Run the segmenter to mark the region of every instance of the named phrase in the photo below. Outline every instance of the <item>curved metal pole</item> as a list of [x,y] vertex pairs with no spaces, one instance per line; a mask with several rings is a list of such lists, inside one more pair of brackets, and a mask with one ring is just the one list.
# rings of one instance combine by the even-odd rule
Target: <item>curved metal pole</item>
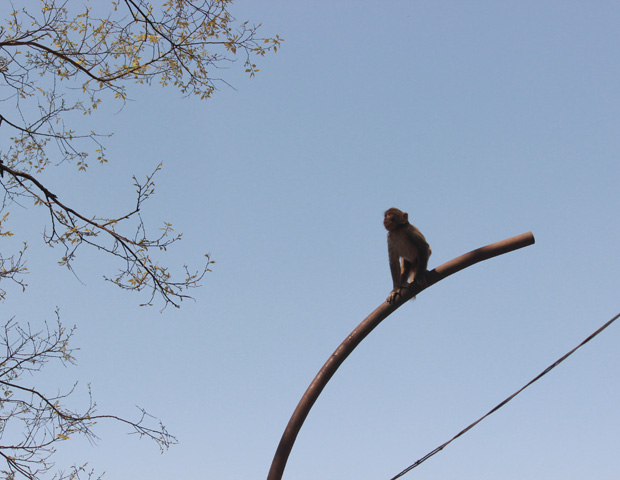
[[299,402],[283,434],[277,449],[268,475],[267,480],[281,480],[285,466],[296,438],[310,410],[325,386],[343,362],[359,343],[382,321],[404,303],[425,289],[451,275],[474,264],[535,243],[533,233],[529,232],[508,239],[485,246],[458,257],[444,264],[429,272],[427,276],[427,287],[422,287],[414,282],[395,304],[383,303],[356,327],[352,332],[341,344],[330,357],[313,380]]

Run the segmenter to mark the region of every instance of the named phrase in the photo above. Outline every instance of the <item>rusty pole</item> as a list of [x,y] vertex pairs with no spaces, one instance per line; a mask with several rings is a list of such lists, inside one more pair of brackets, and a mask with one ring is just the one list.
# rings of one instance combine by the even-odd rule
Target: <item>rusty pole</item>
[[533,233],[529,232],[482,247],[460,256],[444,264],[429,272],[427,276],[427,284],[424,288],[414,282],[400,299],[393,304],[383,303],[356,327],[334,352],[327,361],[310,384],[297,406],[283,434],[277,449],[268,475],[267,480],[281,480],[289,456],[297,436],[310,410],[325,386],[346,358],[365,337],[388,316],[404,303],[425,289],[451,275],[478,262],[534,244]]

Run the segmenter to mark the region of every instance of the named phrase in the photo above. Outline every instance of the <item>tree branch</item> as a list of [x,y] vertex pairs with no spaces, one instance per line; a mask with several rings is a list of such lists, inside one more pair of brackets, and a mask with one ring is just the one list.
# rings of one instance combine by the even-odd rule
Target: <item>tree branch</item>
[[0,43],[0,47],[4,48],[9,47],[27,46],[28,47],[46,52],[72,65],[73,67],[82,72],[92,79],[105,84],[110,79],[95,75],[88,69],[84,67],[74,60],[68,55],[66,55],[61,52],[34,41],[25,41],[9,40]]
[[335,351],[320,370],[300,400],[283,434],[277,449],[268,475],[267,480],[281,480],[285,466],[297,436],[308,414],[321,392],[343,362],[370,332],[399,307],[425,289],[449,276],[474,264],[535,243],[533,233],[528,232],[472,251],[456,258],[427,273],[427,286],[422,286],[414,281],[402,294],[395,303],[391,304],[385,302],[360,323]]
[[[139,215],[141,203],[152,194],[152,175],[148,177],[145,185],[135,184],[138,188],[138,198],[136,208],[124,216],[110,220],[97,221],[86,217],[60,201],[56,196],[32,175],[13,169],[0,162],[0,173],[6,172],[12,176],[18,184],[38,202],[49,209],[52,223],[52,233],[46,236],[47,244],[62,243],[68,251],[62,262],[69,267],[76,248],[83,242],[92,245],[98,249],[114,255],[126,261],[128,266],[116,279],[110,280],[122,288],[140,290],[147,285],[152,288],[151,301],[158,292],[166,303],[179,308],[179,302],[190,297],[180,292],[194,285],[209,271],[210,259],[204,269],[193,274],[186,270],[186,279],[174,282],[167,271],[153,263],[148,255],[141,253],[150,249],[164,249],[172,243],[180,239],[180,236],[167,240],[163,240],[171,230],[170,225],[166,224],[163,234],[157,240],[150,240],[145,237],[140,239],[132,239],[118,233],[115,229],[116,224],[134,215]],[[103,244],[87,239],[97,236],[97,230],[104,232],[116,243],[108,248]],[[22,179],[27,180],[34,184],[44,195],[38,194],[26,185]],[[56,222],[68,229],[65,233],[59,234],[56,230]],[[129,283],[125,284],[120,280],[129,276]],[[80,228],[76,219],[84,222],[85,226]],[[134,272],[131,265],[137,266],[138,271]],[[55,210],[54,206],[59,207],[60,211]],[[139,230],[143,228],[140,222]],[[155,171],[159,170],[161,164]]]

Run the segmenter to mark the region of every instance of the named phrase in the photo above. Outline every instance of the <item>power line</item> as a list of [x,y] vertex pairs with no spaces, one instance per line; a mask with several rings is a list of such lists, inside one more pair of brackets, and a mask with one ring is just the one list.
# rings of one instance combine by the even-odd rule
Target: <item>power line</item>
[[524,390],[548,373],[579,349],[599,334],[620,317],[620,314],[618,314],[602,326],[574,348],[552,364],[524,386],[508,397],[484,415],[454,436],[449,440],[436,448],[390,479],[391,480],[396,480],[421,464],[442,450],[448,445],[471,429],[487,417],[498,410],[505,405]]

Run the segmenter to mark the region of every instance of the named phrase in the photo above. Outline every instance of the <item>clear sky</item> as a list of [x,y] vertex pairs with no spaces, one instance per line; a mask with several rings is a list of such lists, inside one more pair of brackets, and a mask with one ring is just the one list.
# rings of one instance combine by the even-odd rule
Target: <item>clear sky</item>
[[[432,246],[431,269],[477,247],[532,230],[537,244],[472,267],[436,285],[389,317],[353,352],[329,384],[306,419],[283,476],[291,480],[389,479],[503,400],[620,311],[619,279],[620,263],[620,3],[611,1],[341,1],[239,0],[232,9],[238,19],[262,22],[264,35],[278,34],[286,40],[280,52],[261,59],[257,78],[245,79],[241,63],[220,73],[235,89],[223,85],[213,100],[182,99],[175,89],[131,88],[127,107],[105,106],[91,127],[116,132],[108,144],[111,164],[78,175],[70,165],[47,171],[43,179],[65,202],[87,213],[112,216],[128,209],[132,201],[131,174],[143,177],[164,161],[156,182],[158,194],[144,207],[154,229],[165,219],[185,235],[182,244],[168,251],[169,264],[198,263],[206,251],[217,261],[202,288],[180,310],[137,307],[145,298],[122,292],[100,278],[116,270],[108,258],[85,250],[75,268],[82,282],[56,264],[62,253],[37,244],[45,215],[36,209],[14,209],[9,227],[31,239],[27,293],[11,290],[2,310],[34,325],[52,317],[56,304],[66,325],[77,325],[78,366],[49,372],[34,384],[67,390],[79,378],[79,392],[90,382],[99,412],[133,416],[137,404],[160,418],[180,442],[164,454],[113,424],[101,424],[96,447],[80,440],[63,443],[57,462],[86,462],[109,479],[264,480],[285,425],[309,382],[343,339],[388,296],[391,286],[381,214],[392,205],[407,211]],[[615,325],[471,432],[403,478],[420,479],[617,479],[620,471],[620,325]]]

